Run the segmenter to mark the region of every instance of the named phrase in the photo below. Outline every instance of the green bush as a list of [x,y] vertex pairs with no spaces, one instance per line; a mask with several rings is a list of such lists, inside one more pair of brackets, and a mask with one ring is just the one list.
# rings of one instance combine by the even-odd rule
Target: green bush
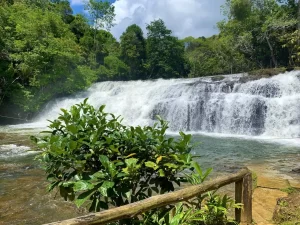
[[174,184],[179,185],[187,180],[182,172],[187,169],[192,169],[192,161],[190,141],[192,136],[180,132],[180,137],[176,139],[166,137],[165,133],[168,127],[167,123],[158,117],[159,123],[153,126],[133,127],[122,125],[121,120],[113,115],[103,111],[105,106],[96,109],[87,103],[87,98],[83,103],[72,106],[69,111],[62,109],[62,114],[49,125],[50,131],[45,131],[46,135],[40,138],[31,137],[43,151],[38,158],[43,162],[50,182],[49,191],[58,188],[62,197],[66,200],[74,201],[78,207],[84,204],[89,207],[89,211],[98,211],[109,208],[109,206],[119,206],[138,201],[151,196],[153,192],[162,194],[174,190]]
[[230,208],[238,208],[242,207],[238,204],[235,204],[233,200],[226,195],[222,197],[219,195],[208,193],[208,195],[204,198],[206,203],[202,208],[198,208],[194,206],[187,203],[180,203],[176,205],[172,208],[163,209],[159,211],[155,210],[152,214],[150,213],[146,213],[145,220],[141,223],[135,223],[141,225],[141,224],[148,225],[230,225],[237,224],[233,219],[228,216]]
[[[236,204],[233,199],[232,199],[226,195],[222,196],[219,195],[214,192],[209,192],[202,195],[197,196],[189,201],[180,203],[174,206],[170,206],[149,212],[145,212],[143,222],[136,224],[159,225],[224,225],[237,224],[229,215],[230,209],[241,208],[242,204]],[[204,172],[196,162],[192,162],[195,169],[191,174],[186,174],[188,177],[188,181],[193,185],[201,184],[211,172],[211,169]]]

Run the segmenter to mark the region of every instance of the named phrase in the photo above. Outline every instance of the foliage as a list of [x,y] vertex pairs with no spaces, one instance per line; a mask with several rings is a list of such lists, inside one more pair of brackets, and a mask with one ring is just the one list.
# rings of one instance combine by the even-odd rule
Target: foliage
[[104,58],[104,66],[101,65],[99,68],[99,74],[102,79],[113,80],[122,80],[126,79],[128,72],[129,74],[129,69],[127,65],[117,57],[115,56],[108,56]]
[[[159,122],[152,127],[129,127],[122,124],[120,118],[104,112],[105,105],[97,109],[87,103],[87,99],[82,103],[72,106],[69,111],[62,109],[62,114],[49,125],[50,131],[44,131],[45,135],[41,137],[31,137],[43,152],[37,157],[44,165],[50,183],[49,192],[57,188],[64,199],[74,201],[78,207],[83,205],[89,207],[89,211],[99,211],[103,209],[107,209],[111,206],[120,206],[145,199],[151,197],[154,193],[161,194],[174,190],[174,185],[179,185],[183,182],[188,182],[193,185],[202,184],[211,172],[211,169],[203,171],[199,164],[192,160],[190,142],[191,136],[180,132],[180,138],[166,138],[165,133],[168,127],[167,123],[158,117]],[[233,200],[227,196],[220,196],[210,192],[189,201],[172,206],[147,212],[142,217],[121,221],[120,224],[142,224],[165,225],[193,224],[208,225],[216,224],[220,225],[234,222],[227,216],[230,208],[239,208],[240,204],[235,204]]]
[[286,0],[227,0],[225,4],[221,7],[226,19],[217,24],[221,34],[206,38],[202,37],[198,38],[194,38],[188,37],[183,40],[187,45],[186,54],[190,62],[191,68],[190,77],[204,76],[209,75],[235,73],[245,72],[253,70],[282,67],[294,68],[299,65],[299,58],[300,40],[299,36],[300,22],[300,1]]
[[148,71],[148,78],[159,78],[182,77],[187,74],[188,69],[184,54],[184,45],[175,37],[171,35],[172,31],[167,29],[163,21],[160,19],[155,21],[154,21],[147,25],[147,56],[148,58],[146,67]]
[[[31,117],[41,109],[46,102],[54,98],[63,97],[88,88],[93,82],[109,80],[127,80],[192,77],[253,71],[270,71],[264,69],[285,67],[289,70],[300,66],[300,1],[288,0],[226,0],[222,10],[226,18],[217,24],[220,34],[209,37],[188,37],[181,40],[174,36],[161,19],[156,20],[147,25],[147,34],[145,38],[142,29],[136,25],[129,26],[120,38],[120,42],[108,31],[113,25],[115,13],[113,4],[104,0],[89,0],[85,2],[85,8],[89,11],[88,15],[73,15],[69,1],[63,0],[12,0],[0,2],[0,114],[16,117]],[[10,109],[14,109],[13,116]]]
[[292,34],[296,32],[297,28],[297,6],[291,1],[280,1],[280,5],[276,0],[253,0],[249,1],[239,0],[227,0],[226,4],[223,8],[225,14],[228,18],[228,20],[219,23],[218,26],[222,35],[233,37],[232,45],[254,63],[255,68],[260,68],[284,66],[294,66],[297,62],[297,60],[293,60],[297,55],[297,47],[293,45],[300,45],[294,41],[292,45],[290,40],[294,39]]
[[300,195],[299,190],[294,190],[293,192],[289,192],[287,197],[281,198],[277,200],[277,205],[274,211],[273,220],[276,224],[285,225],[290,225],[297,224],[300,220]]
[[110,29],[113,25],[113,23],[115,15],[114,11],[114,7],[109,1],[105,0],[88,0],[85,4],[85,9],[88,10],[91,21],[95,30],[104,29],[102,28]]
[[51,99],[57,97],[75,93],[88,87],[98,79],[95,73],[86,63],[83,50],[78,41],[84,34],[89,27],[84,19],[79,16],[73,17],[69,3],[66,1],[44,1],[39,3],[39,1],[16,1],[12,4],[0,4],[0,30],[3,30],[0,35],[0,56],[1,60],[0,67],[1,74],[0,83],[0,102],[7,107],[1,107],[0,111],[11,107],[15,109],[17,114],[21,112],[34,113],[40,109],[42,105]]
[[52,121],[49,127],[51,131],[46,131],[47,135],[40,138],[33,138],[43,152],[39,158],[44,164],[50,182],[49,191],[58,188],[62,197],[66,200],[75,201],[78,207],[85,203],[89,206],[90,211],[99,211],[103,209],[107,209],[109,205],[119,206],[144,199],[155,193],[162,193],[173,191],[175,184],[179,185],[186,180],[181,172],[187,169],[191,169],[192,157],[190,153],[191,148],[190,143],[191,136],[180,132],[180,139],[166,138],[165,133],[168,127],[167,123],[159,118],[159,123],[151,127],[129,127],[122,125],[119,117],[104,112],[104,105],[97,109],[87,104],[87,99],[82,103],[71,107],[70,111],[62,109],[62,113],[56,120]]
[[[169,207],[158,210],[159,211],[155,210],[151,212],[145,213],[145,218],[142,224],[165,225],[177,225],[181,224],[186,225],[216,225],[235,224],[234,220],[228,216],[230,209],[241,208],[241,204],[235,204],[233,200],[226,195],[222,197],[214,192],[209,192],[201,196],[201,195],[189,201],[178,204],[173,207]],[[210,173],[211,169],[206,170],[208,171],[202,171],[201,167],[195,162],[193,162],[193,166],[195,170],[191,173],[186,175],[190,184],[195,185],[200,184],[205,181],[205,180]]]
[[210,38],[203,38],[194,39],[189,38],[184,40],[187,44],[186,53],[190,63],[191,69],[189,76],[194,77],[221,74],[225,74],[241,72],[249,70],[252,66],[250,62],[240,53],[233,47],[232,43],[233,41],[230,36],[225,37],[221,36],[214,36]]
[[130,69],[129,74],[129,79],[142,79],[146,78],[146,72],[144,68],[144,64],[146,63],[146,42],[143,36],[143,32],[141,28],[138,26],[134,24],[134,25],[129,26],[120,38],[121,57],[124,62],[128,65]]
[[[94,81],[94,76],[80,74],[81,70],[80,67],[83,59],[80,55],[80,48],[75,42],[74,36],[60,16],[54,12],[50,11],[45,11],[40,8],[32,8],[20,3],[17,3],[7,8],[8,12],[6,19],[9,26],[5,27],[6,32],[3,38],[5,42],[5,52],[10,55],[6,59],[11,63],[7,64],[13,66],[13,79],[18,81],[14,87],[14,92],[10,92],[8,96],[14,103],[18,105],[26,111],[34,111],[38,110],[40,105],[35,103],[43,103],[51,97],[60,95],[62,93],[73,93],[84,88]],[[57,85],[52,84],[57,83]]]
[[[188,64],[185,59],[183,43],[169,33],[166,37],[159,41],[153,33],[169,32],[161,20],[162,27],[157,30],[153,25],[149,34],[149,43],[143,36],[142,29],[136,25],[130,25],[123,34],[119,43],[108,30],[113,24],[115,14],[113,5],[109,1],[95,0],[86,1],[85,7],[90,13],[86,16],[73,14],[69,1],[61,0],[53,1],[45,0],[39,1],[33,0],[2,1],[0,5],[0,95],[0,114],[29,119],[43,107],[45,103],[54,98],[66,96],[88,88],[93,82],[109,80],[130,80],[135,79],[185,77],[188,73]],[[164,49],[157,48],[156,43]],[[10,109],[14,109],[13,116]]]

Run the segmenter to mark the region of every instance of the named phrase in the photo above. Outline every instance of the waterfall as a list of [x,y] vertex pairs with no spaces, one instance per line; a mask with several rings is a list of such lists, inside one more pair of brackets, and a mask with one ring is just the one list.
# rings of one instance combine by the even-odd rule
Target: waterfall
[[89,97],[89,103],[97,107],[105,103],[107,111],[123,117],[126,124],[133,125],[152,125],[155,121],[155,116],[159,115],[169,122],[171,131],[188,131],[258,136],[289,137],[300,137],[300,70],[287,73],[268,78],[264,78],[257,80],[252,80],[244,75],[227,75],[218,80],[211,77],[188,79],[182,79],[120,82],[103,82],[95,84],[85,92],[79,94],[73,97],[62,99],[58,99],[49,103],[43,111],[35,120],[35,126],[44,125],[47,119],[55,119],[60,112],[60,108],[68,108],[74,104],[80,102]]

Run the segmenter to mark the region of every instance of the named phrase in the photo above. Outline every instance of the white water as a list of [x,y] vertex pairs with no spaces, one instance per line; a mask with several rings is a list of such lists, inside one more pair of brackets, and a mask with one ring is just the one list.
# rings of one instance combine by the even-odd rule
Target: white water
[[108,82],[96,83],[87,91],[71,98],[59,99],[49,103],[33,124],[21,125],[17,127],[47,127],[47,119],[54,120],[60,112],[60,108],[68,108],[73,104],[81,102],[88,96],[89,103],[97,107],[106,104],[106,111],[122,116],[127,124],[134,125],[148,125],[154,123],[155,114],[170,122],[170,130],[175,131],[182,130],[196,132],[217,133],[233,135],[240,135],[287,138],[300,137],[300,71],[295,71],[268,78],[245,82],[240,82],[242,75],[228,76],[222,81],[213,81],[209,78],[144,81],[120,82]]
[[14,144],[11,144],[7,145],[0,145],[0,159],[3,159],[13,157],[17,157],[26,155],[35,153],[34,151],[30,151],[30,148],[26,146],[18,146]]

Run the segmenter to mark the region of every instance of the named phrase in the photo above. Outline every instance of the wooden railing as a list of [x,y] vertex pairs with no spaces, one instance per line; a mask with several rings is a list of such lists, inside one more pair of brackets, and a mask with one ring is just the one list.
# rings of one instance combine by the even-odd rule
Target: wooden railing
[[63,221],[51,223],[51,225],[89,225],[93,224],[102,225],[123,219],[134,217],[152,209],[158,208],[172,204],[185,201],[207,192],[211,191],[232,183],[235,183],[235,199],[236,203],[243,203],[243,209],[235,209],[235,219],[242,225],[250,225],[252,222],[252,176],[250,171],[246,168],[234,174],[218,178],[203,184],[192,186],[166,194],[154,196],[141,201],[122,206],[97,213],[88,214],[88,215]]

